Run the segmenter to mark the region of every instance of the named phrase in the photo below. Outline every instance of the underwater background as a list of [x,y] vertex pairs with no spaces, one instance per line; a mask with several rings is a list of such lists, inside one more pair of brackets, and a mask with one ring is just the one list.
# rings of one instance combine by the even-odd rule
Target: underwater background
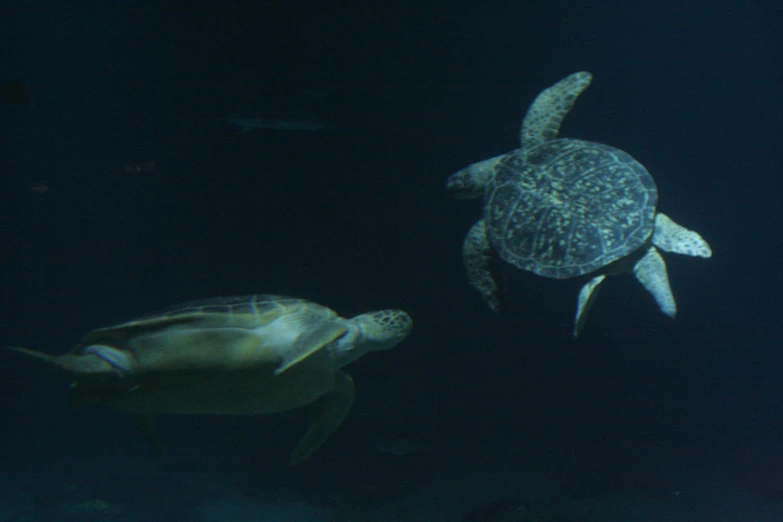
[[[301,466],[290,468],[286,459],[304,427],[300,419],[277,416],[177,416],[157,419],[168,451],[155,455],[130,417],[99,407],[72,410],[67,401],[68,379],[8,351],[0,360],[0,521],[551,521],[783,521],[783,355],[780,350],[782,265],[783,9],[778,1],[747,1],[327,2],[30,1],[1,7],[0,81],[29,89],[29,99],[9,98],[0,107],[0,344],[63,354],[93,328],[120,323],[177,302],[214,296],[271,293],[302,297],[329,306],[345,317],[380,308],[404,308],[415,320],[412,336],[392,350],[368,355],[350,366],[358,398],[346,421],[325,446]],[[540,278],[505,265],[498,267],[508,297],[503,312],[494,315],[467,284],[460,254],[464,234],[481,215],[481,201],[455,201],[445,193],[444,179],[467,164],[517,148],[521,117],[540,90],[580,69],[595,77],[564,123],[560,135],[611,144],[631,154],[649,169],[660,190],[658,209],[701,234],[714,249],[711,260],[669,256],[667,265],[680,311],[673,322],[662,313],[630,275],[608,280],[578,341],[570,336],[579,281]]]

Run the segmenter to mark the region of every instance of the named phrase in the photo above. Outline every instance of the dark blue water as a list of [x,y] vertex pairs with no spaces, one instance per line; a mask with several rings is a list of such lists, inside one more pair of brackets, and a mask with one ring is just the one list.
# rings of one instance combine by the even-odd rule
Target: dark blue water
[[[166,455],[153,454],[131,419],[98,407],[71,411],[66,400],[68,380],[10,353],[1,359],[0,520],[428,520],[461,521],[473,507],[500,500],[481,520],[783,520],[783,437],[779,346],[782,242],[780,144],[783,140],[783,9],[776,2],[502,2],[493,4],[336,2],[41,2],[1,8],[0,81],[22,80],[30,88],[31,106],[0,105],[0,341],[61,354],[93,328],[115,324],[177,302],[213,296],[270,293],[300,296],[330,306],[346,317],[387,306],[405,309],[415,318],[414,334],[392,351],[368,355],[347,369],[357,383],[357,401],[351,415],[326,446],[302,467],[287,468],[286,458],[305,427],[299,419],[188,416],[159,419]],[[467,284],[459,255],[464,234],[481,215],[481,201],[455,201],[444,190],[445,177],[468,164],[516,148],[521,119],[537,92],[579,69],[592,72],[595,79],[564,123],[560,136],[594,140],[626,150],[647,167],[659,186],[659,210],[702,234],[714,250],[711,260],[666,255],[679,313],[674,321],[660,314],[650,296],[628,275],[608,279],[578,342],[570,336],[579,281],[542,279],[501,265],[507,307],[495,316]],[[324,130],[259,130],[240,135],[226,117],[317,121]],[[403,456],[379,450],[378,442],[392,437],[407,443]]]

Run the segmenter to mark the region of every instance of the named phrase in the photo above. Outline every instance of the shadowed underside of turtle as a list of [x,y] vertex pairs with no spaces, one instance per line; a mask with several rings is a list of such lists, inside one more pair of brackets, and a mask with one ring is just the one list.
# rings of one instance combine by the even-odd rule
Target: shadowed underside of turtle
[[574,337],[581,331],[600,285],[607,275],[630,271],[656,301],[661,311],[672,318],[677,312],[661,251],[708,258],[712,253],[708,244],[698,233],[687,229],[656,210],[658,194],[654,180],[645,167],[624,151],[599,143],[557,137],[562,122],[579,96],[590,85],[592,74],[578,71],[539,93],[523,119],[518,149],[468,166],[447,178],[447,190],[458,198],[484,197],[484,217],[470,229],[463,244],[463,258],[470,284],[480,292],[492,310],[500,310],[499,287],[492,273],[495,256],[518,268],[545,277],[561,279],[590,275],[579,294],[574,327]]
[[344,420],[354,400],[353,380],[340,369],[367,352],[392,348],[407,336],[412,326],[411,318],[401,310],[388,310],[366,313],[346,320],[330,309],[302,299],[265,295],[213,299],[176,306],[155,315],[91,332],[68,354],[56,356],[22,348],[13,349],[50,363],[72,375],[71,398],[75,403],[98,403],[125,412],[143,415],[174,414],[264,414],[288,411],[307,406],[308,430],[293,452],[290,460],[293,465],[305,459],[321,446]]

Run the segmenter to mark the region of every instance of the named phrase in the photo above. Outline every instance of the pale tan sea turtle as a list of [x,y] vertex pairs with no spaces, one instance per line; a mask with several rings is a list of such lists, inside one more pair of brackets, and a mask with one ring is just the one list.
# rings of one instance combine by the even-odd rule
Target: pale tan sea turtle
[[389,349],[401,342],[410,332],[413,322],[403,310],[386,310],[367,313],[346,320],[327,307],[302,299],[269,295],[218,298],[182,304],[148,317],[93,331],[66,355],[55,356],[22,348],[15,349],[53,364],[76,377],[71,388],[72,400],[79,403],[99,403],[121,411],[144,415],[171,414],[264,414],[292,410],[305,406],[310,417],[308,431],[293,452],[290,462],[296,464],[307,458],[327,440],[345,418],[354,400],[354,386],[351,378],[340,369],[370,351]]
[[576,337],[582,328],[599,286],[607,275],[630,271],[653,297],[664,314],[675,317],[676,305],[670,286],[665,262],[660,251],[708,258],[712,253],[709,245],[697,232],[686,229],[655,209],[658,196],[655,182],[645,167],[624,151],[600,143],[556,137],[562,122],[578,97],[591,82],[592,74],[577,71],[539,94],[524,117],[520,134],[521,148],[468,166],[447,178],[447,190],[458,198],[484,197],[484,217],[469,230],[463,245],[463,258],[470,284],[480,292],[491,309],[499,310],[498,286],[492,271],[495,254],[515,267],[546,277],[562,279],[590,274],[579,295],[573,333]]

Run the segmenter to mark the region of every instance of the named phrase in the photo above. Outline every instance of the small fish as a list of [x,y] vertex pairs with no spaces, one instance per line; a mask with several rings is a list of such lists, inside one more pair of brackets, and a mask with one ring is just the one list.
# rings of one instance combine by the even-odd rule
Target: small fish
[[131,161],[125,162],[124,167],[125,173],[130,175],[135,174],[153,174],[159,172],[159,164],[154,160],[148,160],[144,161],[138,162]]
[[23,82],[19,80],[13,80],[15,81],[10,81],[4,84],[2,88],[2,98],[3,102],[13,105],[24,106],[30,105],[32,101],[31,98],[28,86]]
[[281,118],[226,118],[228,122],[235,126],[238,130],[237,134],[243,134],[251,131],[260,130],[293,131],[319,131],[324,129],[325,125],[321,122],[315,119]]
[[35,181],[37,182],[32,182],[25,185],[25,188],[27,191],[39,194],[47,194],[52,190],[48,183],[44,181]]

